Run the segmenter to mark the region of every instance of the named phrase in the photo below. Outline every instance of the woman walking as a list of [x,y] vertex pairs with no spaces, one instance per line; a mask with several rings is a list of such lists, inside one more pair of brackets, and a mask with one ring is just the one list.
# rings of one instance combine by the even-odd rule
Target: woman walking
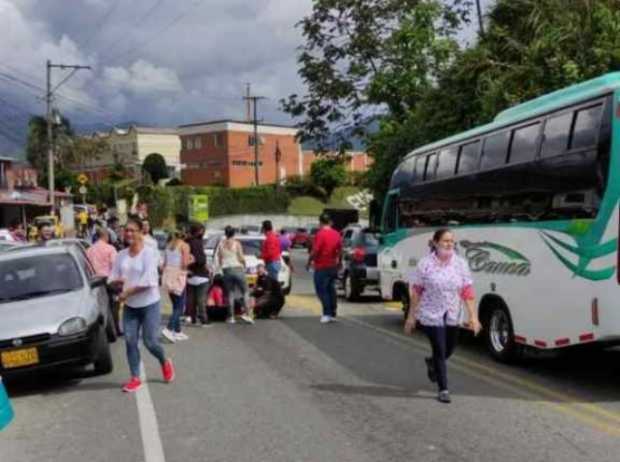
[[162,284],[167,291],[172,303],[172,314],[166,328],[163,329],[162,334],[166,339],[173,343],[177,341],[189,340],[189,337],[181,331],[181,320],[185,307],[187,275],[187,269],[192,260],[189,245],[183,240],[184,236],[181,231],[175,231],[171,235],[164,252],[164,256],[162,278]]
[[409,313],[405,325],[404,332],[410,335],[418,323],[420,329],[429,339],[432,350],[432,358],[425,358],[429,380],[438,384],[438,401],[448,404],[451,400],[448,388],[446,360],[450,357],[456,346],[461,303],[464,302],[469,316],[468,326],[477,335],[481,329],[474,303],[475,297],[472,278],[467,261],[455,254],[455,238],[453,232],[447,229],[440,229],[434,233],[431,254],[422,258],[416,267],[411,280],[411,301]]
[[159,332],[161,316],[160,299],[160,293],[158,283],[158,267],[159,257],[158,252],[150,247],[145,246],[142,231],[142,224],[140,220],[130,217],[125,228],[125,237],[128,247],[120,252],[114,264],[110,279],[111,283],[120,290],[119,301],[125,304],[123,315],[123,323],[128,361],[131,374],[131,379],[121,388],[126,392],[135,392],[141,388],[142,384],[140,376],[140,353],[138,344],[140,331],[142,331],[144,345],[159,362],[162,368],[163,377],[165,382],[170,383],[175,379],[175,371],[172,361],[166,358],[164,350],[159,341]]
[[229,306],[229,316],[226,323],[235,324],[235,291],[239,288],[243,301],[243,306],[244,312],[240,318],[248,324],[255,324],[249,311],[248,294],[248,290],[245,275],[245,260],[241,244],[238,240],[234,238],[234,229],[230,226],[225,227],[225,239],[219,244],[217,257],[220,266],[223,272],[224,284]]

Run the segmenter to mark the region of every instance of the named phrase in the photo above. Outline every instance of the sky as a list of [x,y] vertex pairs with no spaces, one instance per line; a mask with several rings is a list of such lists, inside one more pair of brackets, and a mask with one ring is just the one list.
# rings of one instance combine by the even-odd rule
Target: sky
[[[259,103],[259,119],[274,123],[294,123],[279,108],[279,100],[293,93],[304,94],[304,88],[297,74],[296,51],[302,43],[301,31],[294,25],[311,11],[312,0],[0,0],[0,152],[1,156],[16,150],[23,141],[29,115],[44,113],[45,62],[48,58],[54,63],[88,65],[93,69],[76,71],[57,91],[54,105],[80,131],[130,122],[156,126],[177,126],[182,124],[227,118],[245,118],[245,104],[242,99],[247,82],[252,83],[252,94],[267,97]],[[68,76],[69,71],[54,69],[52,75],[53,88]],[[483,0],[485,6],[491,1]]]
[[[0,131],[6,134],[14,126],[23,125],[29,113],[43,114],[45,107],[41,97],[44,93],[46,58],[55,63],[89,65],[93,70],[80,70],[59,88],[55,104],[78,128],[95,124],[113,124],[135,121],[148,125],[171,126],[207,120],[245,117],[245,104],[242,99],[247,83],[252,83],[252,93],[268,98],[259,103],[259,117],[269,122],[290,123],[288,116],[279,110],[279,99],[303,90],[296,67],[296,49],[302,43],[301,32],[294,25],[311,11],[311,0],[0,0],[0,29],[3,37],[0,44]],[[67,75],[68,71],[54,68],[52,81],[55,86]]]

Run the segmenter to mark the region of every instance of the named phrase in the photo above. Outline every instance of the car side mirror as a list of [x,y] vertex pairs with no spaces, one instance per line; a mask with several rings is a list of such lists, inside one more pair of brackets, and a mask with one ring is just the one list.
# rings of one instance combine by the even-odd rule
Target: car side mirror
[[102,276],[96,276],[90,279],[90,287],[94,289],[95,288],[101,287],[105,286],[106,282],[106,278]]

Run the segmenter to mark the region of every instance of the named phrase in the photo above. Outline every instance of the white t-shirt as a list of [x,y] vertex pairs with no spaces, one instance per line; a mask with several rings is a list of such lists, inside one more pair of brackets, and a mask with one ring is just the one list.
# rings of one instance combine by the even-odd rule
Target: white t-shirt
[[115,261],[110,277],[110,281],[121,280],[124,282],[123,289],[127,289],[135,287],[146,287],[149,288],[129,297],[126,302],[126,306],[132,308],[141,308],[158,302],[160,298],[158,267],[159,259],[159,253],[151,247],[145,245],[140,253],[132,257],[127,249],[122,250],[118,255]]
[[158,250],[158,244],[157,242],[151,235],[145,234],[143,238],[143,243],[144,241],[145,246],[150,247],[156,250]]

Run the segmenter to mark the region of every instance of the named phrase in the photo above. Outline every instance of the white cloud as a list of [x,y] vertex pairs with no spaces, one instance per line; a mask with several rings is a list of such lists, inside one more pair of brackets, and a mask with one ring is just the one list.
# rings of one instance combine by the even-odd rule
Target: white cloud
[[144,60],[140,59],[134,63],[129,68],[117,67],[106,67],[103,72],[104,86],[118,91],[126,91],[138,95],[151,95],[158,98],[160,93],[175,92],[183,91],[182,85],[175,71],[162,67],[156,66]]

